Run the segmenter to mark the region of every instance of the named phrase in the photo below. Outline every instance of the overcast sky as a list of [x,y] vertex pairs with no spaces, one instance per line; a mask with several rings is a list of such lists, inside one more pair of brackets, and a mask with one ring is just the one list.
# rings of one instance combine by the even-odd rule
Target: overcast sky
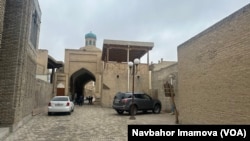
[[[177,61],[177,47],[192,37],[243,7],[248,4],[249,4],[250,0],[38,0],[42,12],[39,45],[39,49],[47,49],[50,55],[58,61],[64,61],[64,55],[65,49],[78,49],[85,45],[85,35],[91,31],[97,36],[97,47],[102,50],[104,38],[105,39],[153,42],[154,46],[150,53],[150,62],[156,63],[162,58],[166,61]],[[142,62],[146,62],[146,54],[141,60]]]

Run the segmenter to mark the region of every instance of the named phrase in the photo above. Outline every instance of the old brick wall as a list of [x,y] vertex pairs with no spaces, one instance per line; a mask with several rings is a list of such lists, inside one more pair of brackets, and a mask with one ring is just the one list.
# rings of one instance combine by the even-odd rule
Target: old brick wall
[[178,66],[177,62],[174,62],[165,61],[161,62],[157,63],[159,64],[155,64],[151,65],[152,69],[152,77],[151,75],[152,81],[152,91],[153,95],[156,95],[158,99],[162,102],[162,111],[165,112],[171,112],[171,101],[170,97],[166,97],[165,94],[163,85],[167,82],[171,83],[171,80],[170,75],[174,75],[175,77],[172,78],[172,83],[174,87],[175,94],[178,95],[177,93],[178,93],[177,83],[178,83],[177,79],[178,75]]
[[0,49],[1,47],[2,36],[3,30],[4,17],[5,7],[5,1],[7,0],[1,0],[0,3]]
[[[79,49],[80,50],[72,49],[65,49],[64,72],[66,75],[65,81],[63,82],[65,85],[65,93],[66,95],[70,95],[70,85],[71,83],[67,80],[70,80],[73,74],[82,69],[85,69],[92,73],[95,77],[96,95],[99,96],[100,94],[100,90],[101,86],[100,82],[101,68],[101,50],[95,50],[98,48],[94,47],[90,47],[88,51]],[[91,49],[91,48],[93,48],[92,52]],[[61,82],[57,82],[57,84],[59,83]]]
[[39,49],[37,53],[37,65],[36,74],[39,75],[44,75],[48,74],[47,63],[48,65],[48,50],[43,49]]
[[44,112],[46,112],[49,100],[55,95],[52,92],[53,86],[52,84],[42,80],[38,79],[36,79],[36,84],[34,96],[32,100],[34,102],[32,112],[33,116],[34,115]]
[[36,70],[36,50],[37,50],[40,21],[41,14],[37,0],[24,0],[20,1],[12,0],[7,0],[6,3],[4,17],[4,21],[2,39],[2,45],[0,49],[0,93],[0,106],[1,104],[0,113],[0,126],[12,126],[12,130],[14,130],[21,125],[23,119],[31,114],[33,109],[34,102],[34,98],[36,82],[35,76]]
[[[111,107],[112,105],[113,99],[116,93],[120,91],[122,92],[131,91],[132,91],[132,75],[130,72],[129,77],[129,85],[128,82],[128,64],[126,63],[109,62],[105,64],[105,67],[103,71],[103,84],[101,102],[102,106],[107,107]],[[150,94],[149,91],[149,76],[148,65],[146,64],[139,64],[137,68],[138,68],[136,75],[135,73],[134,84],[134,91],[146,92],[146,93]]]
[[179,115],[180,123],[189,124],[249,124],[250,122],[250,73],[250,5],[248,5],[222,20],[196,36],[192,38],[178,47],[178,83],[179,95],[177,105],[179,109]]

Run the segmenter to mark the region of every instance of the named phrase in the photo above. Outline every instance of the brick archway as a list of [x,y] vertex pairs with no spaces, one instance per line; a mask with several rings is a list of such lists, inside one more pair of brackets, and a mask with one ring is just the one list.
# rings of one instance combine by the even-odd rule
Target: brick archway
[[84,95],[84,88],[85,84],[86,84],[91,81],[96,81],[96,79],[93,73],[92,73],[88,70],[84,68],[82,68],[80,69],[71,75],[70,80],[70,93],[72,94],[72,98],[74,98],[78,95]]

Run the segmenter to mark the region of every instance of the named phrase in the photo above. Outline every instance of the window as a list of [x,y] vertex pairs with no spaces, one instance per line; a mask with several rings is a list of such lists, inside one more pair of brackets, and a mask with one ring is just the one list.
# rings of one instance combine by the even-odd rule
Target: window
[[69,98],[67,97],[55,97],[51,100],[54,101],[69,101]]
[[37,12],[36,9],[32,15],[31,25],[31,29],[30,40],[34,48],[36,48],[37,42],[37,36],[38,32],[39,22],[37,21],[39,21]]
[[142,97],[144,98],[142,99],[149,100],[150,100],[150,97],[149,96],[144,94]]

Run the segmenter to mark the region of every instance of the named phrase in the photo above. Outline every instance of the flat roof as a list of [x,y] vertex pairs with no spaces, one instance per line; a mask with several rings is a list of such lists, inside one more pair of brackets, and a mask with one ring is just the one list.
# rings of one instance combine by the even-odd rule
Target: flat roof
[[48,55],[48,62],[47,67],[48,69],[55,68],[59,68],[64,66],[62,65],[64,65],[62,61],[56,61],[52,56]]
[[153,42],[148,42],[132,41],[116,40],[112,40],[104,39],[103,45],[102,56],[102,60],[105,61],[112,61],[123,62],[127,62],[127,58],[128,48],[129,50],[129,61],[133,61],[136,58],[140,59],[142,57],[150,50],[153,48],[154,44]]

